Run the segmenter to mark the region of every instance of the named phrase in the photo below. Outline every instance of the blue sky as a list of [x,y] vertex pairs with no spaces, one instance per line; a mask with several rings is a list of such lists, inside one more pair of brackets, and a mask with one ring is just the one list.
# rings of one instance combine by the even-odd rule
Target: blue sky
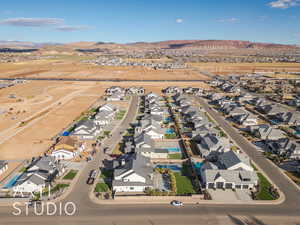
[[262,42],[269,42],[295,44],[300,44],[300,0],[210,0],[206,1],[194,0],[125,0],[121,1],[113,0],[108,1],[100,0],[73,0],[68,1],[54,0],[50,1],[32,0],[11,0],[1,1],[0,16],[0,40],[15,40],[39,42],[64,42],[87,41],[104,41],[124,43],[142,41],[180,40],[197,39],[215,39],[246,40]]

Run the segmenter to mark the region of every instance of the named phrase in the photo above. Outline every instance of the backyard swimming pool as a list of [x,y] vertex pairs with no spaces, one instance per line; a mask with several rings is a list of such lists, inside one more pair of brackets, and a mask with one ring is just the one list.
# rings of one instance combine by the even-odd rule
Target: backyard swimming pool
[[181,166],[177,165],[169,165],[163,164],[165,165],[159,164],[154,167],[157,168],[169,169],[175,172],[180,172],[182,168]]
[[169,147],[171,148],[166,148],[169,152],[170,153],[180,153],[181,151],[181,149],[177,147]]
[[17,174],[19,175],[15,175],[11,180],[10,178],[10,181],[3,186],[3,188],[8,189],[12,188],[20,177],[21,177],[22,174]]
[[166,134],[174,134],[174,129],[170,128],[169,128],[166,130]]
[[165,122],[173,122],[173,119],[171,117],[167,117],[166,119],[165,117]]
[[198,175],[200,175],[201,171],[201,168],[203,164],[203,162],[195,162],[197,163],[193,163],[193,165]]

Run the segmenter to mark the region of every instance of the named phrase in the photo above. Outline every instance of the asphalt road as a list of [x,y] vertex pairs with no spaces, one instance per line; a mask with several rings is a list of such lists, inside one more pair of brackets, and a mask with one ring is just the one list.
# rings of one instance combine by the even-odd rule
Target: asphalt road
[[[90,162],[81,174],[78,182],[72,191],[63,202],[70,201],[74,202],[77,207],[77,213],[73,216],[36,216],[31,211],[27,217],[24,213],[20,216],[13,216],[11,213],[16,210],[12,208],[0,208],[0,224],[40,224],[44,225],[57,224],[61,224],[65,225],[70,224],[87,224],[136,225],[141,225],[145,224],[154,225],[167,224],[178,225],[207,224],[205,225],[246,224],[240,219],[246,217],[260,225],[269,224],[299,224],[300,219],[299,215],[300,211],[300,206],[299,191],[269,162],[259,154],[254,148],[217,114],[209,109],[207,104],[203,103],[204,107],[212,116],[229,134],[260,167],[265,170],[269,177],[275,182],[277,186],[283,190],[286,196],[286,201],[280,205],[217,205],[210,204],[202,205],[186,205],[181,208],[176,208],[169,205],[154,205],[150,204],[140,205],[99,205],[90,201],[88,195],[92,188],[85,184],[89,171],[100,166],[100,159],[104,157],[99,153],[94,161]],[[115,145],[121,137],[120,130],[125,130],[134,117],[137,103],[136,96],[132,101],[130,108],[126,117],[119,128],[114,131],[111,139],[108,139],[106,145],[111,146]]]

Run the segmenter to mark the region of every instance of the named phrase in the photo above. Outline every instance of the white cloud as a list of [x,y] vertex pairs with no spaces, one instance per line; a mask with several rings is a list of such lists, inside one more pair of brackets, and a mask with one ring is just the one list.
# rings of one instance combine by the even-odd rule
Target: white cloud
[[177,18],[176,21],[176,23],[182,23],[183,21],[183,19],[181,18]]
[[217,20],[217,22],[224,23],[233,23],[239,21],[239,19],[232,17],[234,18],[222,19]]
[[92,27],[84,26],[70,26],[64,25],[66,26],[61,26],[54,29],[61,31],[68,32],[70,32],[84,30],[90,29]]
[[84,26],[74,26],[66,25],[64,19],[56,18],[11,18],[0,21],[0,25],[5,25],[23,27],[54,27],[55,30],[67,32],[77,31],[90,29],[92,27]]
[[55,18],[10,18],[12,19],[7,19],[0,21],[0,26],[1,24],[4,25],[19,26],[28,27],[35,27],[52,26],[59,25],[64,23],[64,21],[63,19]]
[[271,8],[275,8],[286,9],[292,7],[299,6],[300,4],[300,0],[279,0],[271,2],[268,4]]

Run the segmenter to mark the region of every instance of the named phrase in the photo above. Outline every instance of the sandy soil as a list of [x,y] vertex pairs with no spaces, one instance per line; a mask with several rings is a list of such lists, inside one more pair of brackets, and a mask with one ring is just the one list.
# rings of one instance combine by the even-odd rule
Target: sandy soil
[[85,64],[81,63],[77,60],[56,60],[50,59],[48,60],[40,60],[18,63],[0,64],[0,77],[9,77],[13,78],[20,77],[31,77],[54,78],[85,78],[112,79],[143,80],[161,80],[159,79],[176,80],[178,79],[183,80],[208,79],[207,77],[189,69],[167,70],[158,70],[142,67],[124,67],[98,66],[90,64]]
[[[14,124],[22,122],[26,118],[43,109],[56,101],[64,96],[69,94],[77,90],[82,89],[84,84],[80,85],[76,85],[64,83],[63,85],[59,83],[43,82],[39,82],[31,81],[24,84],[20,84],[15,86],[3,89],[0,90],[0,109],[8,112],[0,115],[0,134],[6,128]],[[10,94],[14,94],[17,98],[9,98]]]
[[208,71],[216,73],[222,75],[232,73],[242,73],[263,72],[299,72],[300,70],[300,63],[192,63],[191,65],[197,68]]

